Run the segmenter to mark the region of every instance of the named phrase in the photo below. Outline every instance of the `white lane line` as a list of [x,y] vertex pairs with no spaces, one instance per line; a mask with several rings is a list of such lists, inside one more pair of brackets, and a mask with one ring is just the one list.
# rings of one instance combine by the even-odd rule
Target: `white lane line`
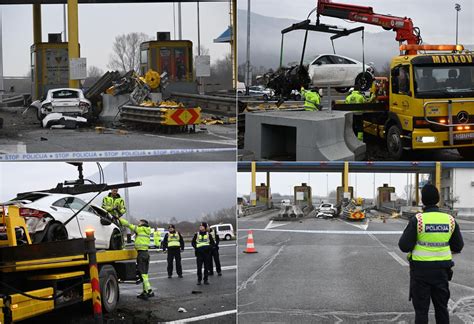
[[343,220],[339,220],[342,221],[344,223],[345,223],[352,226],[356,227],[365,231],[366,231],[369,225],[367,221],[366,220],[365,224],[359,224],[348,222]]
[[238,231],[246,231],[250,230],[255,231],[281,232],[301,233],[312,234],[338,234],[359,235],[366,235],[370,234],[385,235],[398,235],[403,233],[403,231],[359,231],[337,230],[307,230],[285,229],[275,229],[238,229]]
[[395,253],[395,252],[392,251],[387,253],[400,264],[403,266],[409,266],[409,264]]
[[[236,243],[232,243],[234,244],[219,244],[219,248],[224,247],[229,247],[236,246]],[[147,251],[162,251],[162,249],[151,248]],[[189,247],[185,247],[185,250],[193,250],[195,249],[191,246],[187,246]],[[126,244],[126,246],[133,246],[133,243],[129,244]]]
[[248,237],[248,235],[243,235],[245,236],[239,236],[238,239],[244,239]]
[[235,145],[236,141],[232,139],[220,140],[202,140],[185,138],[181,138],[168,136],[164,136],[151,134],[144,134],[144,136],[160,138],[167,139],[171,139],[176,140],[189,142],[208,143],[212,144],[229,145]]
[[391,249],[390,249],[384,244],[376,237],[372,234],[368,234],[369,236],[370,237],[378,243],[384,248],[388,251],[391,251]]
[[246,280],[238,287],[237,291],[239,292],[244,289],[246,289],[248,284],[255,284],[257,276],[265,271],[279,255],[285,246],[283,244],[276,253],[269,259],[258,269]]
[[289,224],[287,223],[285,223],[273,224],[273,220],[270,220],[270,221],[266,226],[264,229],[266,230],[269,229],[282,226],[287,225]]
[[27,153],[27,146],[23,143],[25,142],[19,142],[16,144],[10,144],[0,145],[0,154],[23,154]]
[[238,313],[237,312],[236,308],[235,310],[226,311],[215,313],[199,316],[194,317],[185,319],[181,319],[176,321],[163,322],[166,324],[175,324],[192,322],[204,320],[219,317],[225,316]]
[[[167,259],[163,259],[165,260],[156,260],[148,262],[151,264],[162,263],[167,263]],[[181,261],[194,260],[196,260],[196,257],[189,257],[185,258],[181,258]],[[231,255],[221,254],[218,256],[221,258],[226,257]]]

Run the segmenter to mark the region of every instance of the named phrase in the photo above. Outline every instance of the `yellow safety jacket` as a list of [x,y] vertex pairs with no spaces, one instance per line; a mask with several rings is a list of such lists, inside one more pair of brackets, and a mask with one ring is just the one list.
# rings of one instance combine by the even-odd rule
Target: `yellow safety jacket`
[[173,233],[175,234],[168,233],[168,247],[180,247],[180,237],[178,233],[178,232]]
[[209,235],[207,234],[201,235],[198,231],[196,241],[196,247],[198,248],[206,246],[210,246],[210,242]]
[[358,91],[354,90],[350,95],[346,97],[345,102],[347,104],[360,104],[365,102],[365,97]]
[[447,261],[452,260],[452,256],[449,241],[454,231],[455,225],[454,217],[445,213],[439,212],[428,212],[426,213],[421,213],[416,215],[417,223],[417,242],[411,254],[411,259],[414,261]]
[[126,220],[124,218],[120,218],[120,224],[127,227],[136,234],[135,241],[135,249],[139,251],[148,251],[150,243],[151,228],[148,226],[139,226],[131,224]]
[[161,245],[161,231],[156,231],[155,229],[153,237],[154,238],[154,242],[155,246],[159,246],[158,247]]
[[119,196],[115,197],[115,198],[111,196],[111,193],[103,198],[102,204],[102,208],[104,209],[111,214],[115,216],[121,217],[126,211],[125,203],[123,199]]
[[320,97],[319,93],[309,90],[305,90],[303,87],[301,90],[301,94],[305,99],[304,107],[306,111],[318,111],[318,107],[320,104]]

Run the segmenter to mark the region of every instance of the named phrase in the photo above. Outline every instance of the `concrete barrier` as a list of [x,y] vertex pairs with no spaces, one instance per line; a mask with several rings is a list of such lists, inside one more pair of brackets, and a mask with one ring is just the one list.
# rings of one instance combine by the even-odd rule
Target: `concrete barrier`
[[109,122],[113,121],[118,114],[119,110],[118,111],[119,107],[128,102],[130,98],[128,94],[114,96],[107,94],[102,94],[102,110],[100,113],[99,117],[102,121]]
[[356,160],[361,159],[365,156],[365,144],[358,140],[352,130],[352,113],[336,111],[331,112],[325,111],[314,112],[306,111],[274,111],[258,113],[247,113],[245,117],[245,138],[244,149],[254,152],[256,159],[310,161]]

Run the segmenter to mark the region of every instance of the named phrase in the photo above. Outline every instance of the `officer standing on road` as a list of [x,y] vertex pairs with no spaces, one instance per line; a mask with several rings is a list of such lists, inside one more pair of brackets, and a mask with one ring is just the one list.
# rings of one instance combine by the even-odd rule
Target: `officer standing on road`
[[464,245],[459,226],[452,216],[439,211],[437,205],[439,201],[439,193],[437,188],[431,184],[426,184],[422,190],[422,201],[424,205],[423,212],[411,218],[399,241],[400,251],[407,252],[410,263],[410,295],[415,311],[415,324],[428,324],[428,314],[431,298],[435,309],[436,323],[449,323],[448,301],[450,297],[449,284],[453,274],[452,268],[455,264],[452,260],[452,253],[460,253]]
[[118,193],[118,189],[112,189],[110,193],[106,196],[103,199],[102,204],[102,208],[109,212],[112,216],[121,217],[126,211],[125,203],[123,199]]
[[162,234],[158,227],[156,228],[153,234],[154,244],[157,249],[160,249],[161,247],[161,234]]
[[135,241],[135,248],[138,252],[137,257],[137,270],[142,281],[143,285],[143,292],[136,297],[138,298],[146,300],[150,297],[155,297],[153,292],[149,281],[148,274],[150,258],[148,251],[150,243],[150,239],[151,229],[149,225],[147,220],[141,219],[138,225],[130,224],[126,219],[120,218],[119,220],[122,226],[128,227],[132,231],[136,234]]
[[209,275],[214,275],[213,267],[213,263],[215,263],[216,269],[218,276],[222,276],[220,260],[219,255],[219,244],[220,240],[219,236],[216,232],[216,228],[210,228],[210,232],[209,232],[215,243],[215,244],[211,249],[211,254],[209,260]]
[[169,233],[166,234],[163,240],[163,251],[167,251],[167,266],[168,278],[172,278],[173,266],[173,259],[177,260],[176,261],[176,271],[179,278],[183,278],[182,274],[181,255],[181,251],[184,251],[185,244],[183,238],[180,233],[176,231],[175,226],[176,225],[170,224],[168,228]]
[[304,107],[306,111],[318,111],[320,107],[320,104],[321,98],[317,89],[316,88],[308,90],[307,90],[303,87],[302,86],[300,91],[301,95],[305,100]]
[[204,285],[210,284],[208,282],[209,261],[210,257],[211,249],[215,244],[212,236],[208,234],[207,227],[207,223],[202,222],[199,228],[199,232],[195,233],[195,234],[192,240],[192,246],[194,247],[197,264],[197,272],[198,280],[197,284],[200,285],[203,278],[202,268],[204,265]]
[[356,85],[353,91],[349,91],[349,95],[346,97],[345,102],[347,104],[361,104],[366,102],[364,95],[360,92],[360,86],[358,85]]

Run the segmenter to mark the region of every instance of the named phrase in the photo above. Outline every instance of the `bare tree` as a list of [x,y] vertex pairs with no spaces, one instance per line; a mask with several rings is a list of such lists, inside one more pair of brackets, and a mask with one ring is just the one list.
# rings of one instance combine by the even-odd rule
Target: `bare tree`
[[[200,48],[201,52],[201,55],[210,55],[210,52],[208,48],[201,44]],[[197,45],[194,50],[195,52],[195,56],[199,55],[199,49]]]
[[115,40],[112,48],[113,52],[110,56],[109,61],[108,67],[112,69],[117,70],[124,72],[132,70],[138,71],[140,63],[140,44],[145,41],[149,40],[149,36],[143,33],[132,32],[134,33],[124,34],[115,37]]
[[104,71],[96,66],[90,65],[87,72],[87,76],[93,78],[97,78],[101,77],[104,73]]

